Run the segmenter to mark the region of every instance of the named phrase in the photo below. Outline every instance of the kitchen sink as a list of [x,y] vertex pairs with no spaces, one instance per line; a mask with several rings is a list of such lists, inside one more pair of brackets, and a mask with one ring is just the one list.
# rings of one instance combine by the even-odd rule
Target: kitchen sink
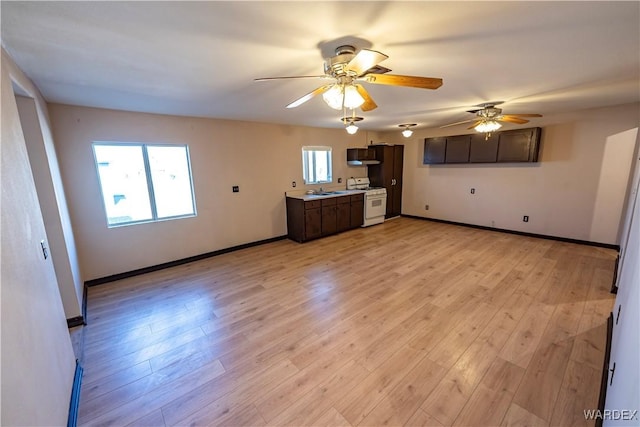
[[344,194],[348,194],[348,191],[340,190],[336,191],[326,191],[309,194],[309,196],[326,196]]
[[347,194],[347,191],[342,191],[338,190],[340,191],[326,191],[318,193],[315,194],[317,195],[326,195],[343,194]]

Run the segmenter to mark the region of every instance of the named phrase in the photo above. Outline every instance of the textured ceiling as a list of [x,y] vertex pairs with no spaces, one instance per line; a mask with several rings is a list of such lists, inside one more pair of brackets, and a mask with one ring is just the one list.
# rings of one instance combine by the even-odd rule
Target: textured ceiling
[[365,118],[358,126],[373,130],[389,130],[401,123],[418,123],[420,128],[438,126],[473,117],[464,111],[479,103],[502,100],[505,113],[555,113],[640,101],[640,2],[187,2],[1,2],[2,45],[50,102],[149,112],[326,127],[340,127],[340,112],[331,109],[318,97],[295,109],[284,109],[285,105],[326,82],[318,79],[253,82],[258,77],[322,74],[323,57],[348,40],[360,48],[372,48],[390,56],[381,65],[393,69],[392,73],[443,78],[445,84],[436,91],[399,87],[365,85],[379,108],[359,115]]

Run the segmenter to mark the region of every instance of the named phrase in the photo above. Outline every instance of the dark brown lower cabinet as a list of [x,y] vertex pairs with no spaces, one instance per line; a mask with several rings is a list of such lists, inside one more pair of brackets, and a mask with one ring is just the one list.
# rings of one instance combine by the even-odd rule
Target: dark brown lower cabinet
[[304,239],[306,240],[321,237],[322,233],[321,225],[322,221],[322,211],[320,207],[312,207],[304,210]]
[[337,211],[336,198],[332,197],[333,198],[321,199],[322,209],[322,219],[321,223],[322,235],[328,235],[333,234],[337,232]]
[[340,197],[337,197],[336,211],[337,215],[337,232],[340,232],[348,230],[351,228],[351,207],[350,196],[344,196]]
[[357,194],[304,201],[302,199],[286,197],[288,237],[294,241],[302,242],[359,227],[363,224],[364,194]]
[[355,228],[359,227],[363,224],[364,220],[364,195],[362,194],[350,195],[350,227]]

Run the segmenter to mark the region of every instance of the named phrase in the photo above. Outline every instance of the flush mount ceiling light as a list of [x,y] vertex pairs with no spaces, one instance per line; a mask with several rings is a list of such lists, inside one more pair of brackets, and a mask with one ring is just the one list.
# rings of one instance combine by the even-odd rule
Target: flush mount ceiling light
[[399,127],[404,128],[403,132],[402,130],[402,135],[406,138],[408,138],[412,136],[413,132],[410,127],[417,126],[417,124],[400,124]]
[[361,121],[364,119],[361,117],[352,116],[350,117],[343,117],[341,120],[345,126],[345,128],[348,133],[352,135],[356,133],[357,132],[359,128],[355,125],[355,122]]
[[364,104],[365,100],[359,92],[355,85],[352,83],[339,82],[330,87],[323,95],[323,98],[329,107],[338,110],[345,108],[353,109],[358,108]]

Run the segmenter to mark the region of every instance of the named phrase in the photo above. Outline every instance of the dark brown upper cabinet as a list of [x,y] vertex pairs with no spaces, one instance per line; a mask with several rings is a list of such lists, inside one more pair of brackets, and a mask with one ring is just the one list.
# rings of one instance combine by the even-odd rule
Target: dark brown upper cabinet
[[423,164],[437,164],[445,162],[446,138],[444,137],[438,137],[434,138],[426,138],[424,144],[424,151]]
[[446,137],[445,163],[469,163],[470,144],[471,136],[469,135],[463,135],[461,136]]
[[519,129],[500,132],[497,159],[498,162],[537,162],[538,158],[540,135],[540,128],[530,128],[528,129]]
[[493,163],[497,161],[498,143],[499,136],[494,133],[488,138],[486,138],[485,134],[476,133],[471,136],[469,163]]
[[373,148],[369,147],[370,148],[347,148],[347,164],[351,166],[360,166],[372,164],[378,164],[380,163],[378,159],[376,159],[376,153]]
[[490,137],[486,138],[485,134],[460,135],[443,137],[425,138],[423,164],[458,163],[502,163],[525,162],[538,162],[541,133],[541,128],[528,128],[526,129],[517,129],[492,133]]

